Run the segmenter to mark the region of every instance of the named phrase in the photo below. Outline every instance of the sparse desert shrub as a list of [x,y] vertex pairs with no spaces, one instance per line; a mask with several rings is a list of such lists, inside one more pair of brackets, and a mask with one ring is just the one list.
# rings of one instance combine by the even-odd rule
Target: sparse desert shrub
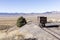
[[17,27],[21,27],[25,25],[27,23],[25,18],[21,16],[21,17],[18,18],[17,23]]
[[0,39],[1,40],[24,40],[24,36],[22,35],[13,35],[15,36],[11,36],[9,37],[10,36],[3,38]]
[[11,28],[13,26],[7,25],[0,25],[0,30],[3,30]]

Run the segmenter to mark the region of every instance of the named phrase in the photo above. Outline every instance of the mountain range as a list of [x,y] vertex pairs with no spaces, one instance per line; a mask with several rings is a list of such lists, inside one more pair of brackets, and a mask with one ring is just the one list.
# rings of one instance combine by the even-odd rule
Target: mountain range
[[38,14],[57,14],[55,13],[60,14],[60,12],[58,11],[51,11],[53,12],[49,12],[39,13],[0,13],[0,15],[28,15],[33,14],[31,15]]

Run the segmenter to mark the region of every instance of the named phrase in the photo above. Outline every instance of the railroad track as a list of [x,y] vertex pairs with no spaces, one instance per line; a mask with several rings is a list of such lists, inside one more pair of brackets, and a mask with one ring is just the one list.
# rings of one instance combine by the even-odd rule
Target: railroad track
[[40,28],[52,35],[59,40],[60,40],[60,34],[59,34],[55,32],[50,29],[46,28]]
[[[59,35],[60,37],[60,34],[59,33],[54,30],[56,29],[52,30],[54,28],[51,29],[49,28],[47,29]],[[58,30],[57,29],[57,31],[58,31]]]

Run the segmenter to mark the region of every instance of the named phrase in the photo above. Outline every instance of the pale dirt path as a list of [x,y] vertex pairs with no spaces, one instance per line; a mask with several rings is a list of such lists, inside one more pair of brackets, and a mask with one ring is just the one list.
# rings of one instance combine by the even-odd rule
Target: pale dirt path
[[26,25],[21,28],[20,29],[20,33],[24,34],[25,36],[25,38],[37,38],[39,40],[59,40],[55,38],[55,37],[43,30],[38,26],[32,23],[33,24]]

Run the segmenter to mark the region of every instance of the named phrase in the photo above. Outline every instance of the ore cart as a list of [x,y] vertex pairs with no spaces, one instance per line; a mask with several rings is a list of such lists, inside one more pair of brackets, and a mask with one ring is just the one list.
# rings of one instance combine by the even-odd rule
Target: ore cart
[[39,26],[41,27],[45,27],[45,25],[47,22],[47,17],[38,17],[39,19]]

